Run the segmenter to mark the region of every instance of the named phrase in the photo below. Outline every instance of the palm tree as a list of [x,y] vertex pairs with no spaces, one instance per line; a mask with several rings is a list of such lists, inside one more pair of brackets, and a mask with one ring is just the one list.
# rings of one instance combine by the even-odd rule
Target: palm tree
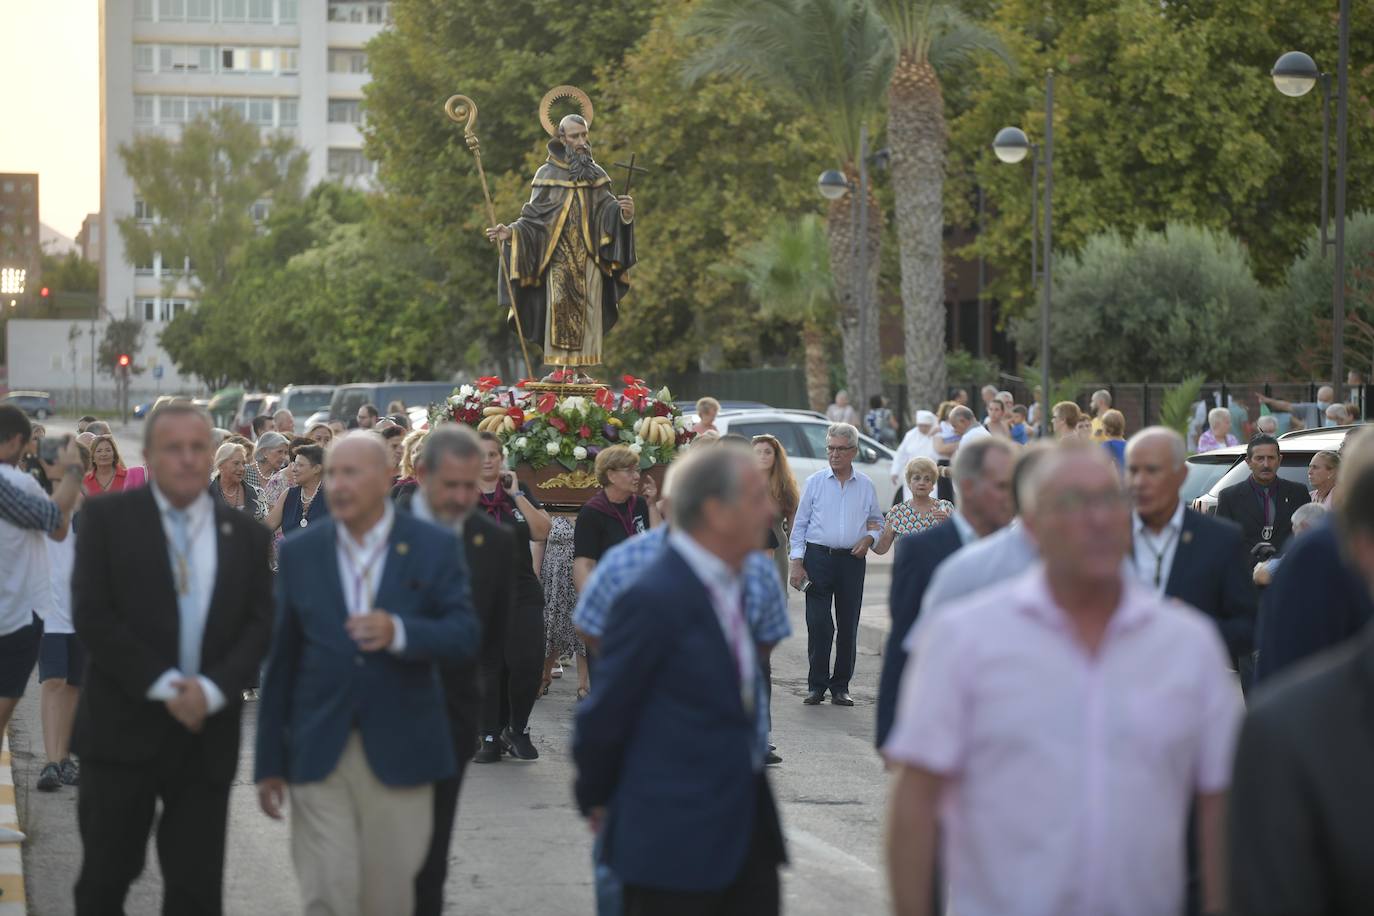
[[943,238],[944,225],[943,198],[947,137],[941,76],[982,53],[993,53],[1012,67],[1010,56],[997,37],[971,20],[950,0],[871,0],[887,26],[897,57],[888,88],[888,130],[901,272],[905,349],[905,374],[910,404],[930,407],[942,401],[946,391]]
[[[690,83],[715,75],[743,77],[806,110],[808,122],[797,125],[798,143],[819,136],[846,174],[857,185],[860,129],[879,109],[894,59],[893,44],[868,0],[703,0],[684,25],[684,37],[700,40],[699,49],[689,58],[685,75]],[[858,404],[880,389],[877,286],[883,211],[869,188],[868,269],[864,278],[857,277],[854,250],[856,228],[851,200],[847,196],[829,204],[826,222],[830,263],[833,269],[847,383]],[[870,304],[861,325],[858,302]],[[866,339],[859,340],[859,327],[866,327]]]
[[779,219],[759,240],[744,248],[735,262],[721,266],[721,272],[745,285],[751,297],[765,314],[801,322],[805,357],[804,361],[807,393],[812,410],[824,410],[829,402],[829,368],[826,350],[826,328],[835,317],[835,286],[830,269],[826,229],[815,214],[807,214],[799,220]]

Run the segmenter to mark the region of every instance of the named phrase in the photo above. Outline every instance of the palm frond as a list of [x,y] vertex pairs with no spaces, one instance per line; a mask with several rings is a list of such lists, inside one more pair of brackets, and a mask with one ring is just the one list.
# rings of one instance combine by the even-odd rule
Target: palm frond
[[1184,379],[1165,394],[1161,403],[1160,424],[1174,430],[1186,438],[1188,434],[1189,423],[1193,413],[1193,406],[1200,398],[1205,379],[1204,374],[1195,374]]
[[939,4],[932,16],[933,27],[926,53],[927,61],[943,76],[947,76],[950,71],[973,61],[982,56],[990,55],[1000,60],[1010,73],[1017,73],[1017,64],[1009,49],[995,33],[974,20],[961,10],[946,4]]
[[735,261],[717,265],[715,271],[743,285],[764,313],[793,320],[823,322],[832,316],[834,304],[834,287],[828,259],[828,239],[823,221],[814,214],[807,214],[798,220],[778,219],[760,239],[742,249]]

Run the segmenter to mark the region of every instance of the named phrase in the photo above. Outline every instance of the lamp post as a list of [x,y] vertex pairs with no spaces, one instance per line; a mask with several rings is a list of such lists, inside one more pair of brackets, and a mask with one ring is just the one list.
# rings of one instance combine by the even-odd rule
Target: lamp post
[[[855,264],[855,277],[852,281],[854,299],[858,314],[858,338],[861,358],[879,359],[879,353],[865,357],[863,351],[867,344],[869,309],[867,276],[869,268],[868,215],[869,178],[868,167],[871,158],[877,167],[882,168],[888,152],[884,149],[871,154],[869,150],[867,126],[863,124],[860,128],[860,148],[857,162],[858,182],[851,181],[841,171],[832,169],[822,172],[817,181],[818,192],[825,200],[836,201],[849,193],[851,197],[851,217],[855,230],[851,263]],[[861,407],[874,392],[867,392],[864,378],[847,380]]]
[[[1047,441],[1051,434],[1050,320],[1052,311],[1053,94],[1054,74],[1052,69],[1047,71],[1046,80],[1044,142],[1039,146],[1031,143],[1023,131],[1015,127],[1006,127],[999,131],[993,142],[994,153],[1000,161],[1011,164],[1018,163],[1032,155],[1031,215],[1032,233],[1032,281],[1041,281],[1041,338],[1040,369],[1042,381],[1042,399],[1040,421],[1041,436]],[[1043,265],[1037,266],[1037,199],[1039,166],[1044,163],[1043,227],[1039,253]]]
[[1285,96],[1298,97],[1305,95],[1320,81],[1323,87],[1323,132],[1320,234],[1323,258],[1329,244],[1334,248],[1332,299],[1332,386],[1340,400],[1344,400],[1344,389],[1345,247],[1346,177],[1347,165],[1349,32],[1350,0],[1339,0],[1338,61],[1334,99],[1336,103],[1336,138],[1335,219],[1334,238],[1327,237],[1330,145],[1330,109],[1333,98],[1330,74],[1321,72],[1312,57],[1302,51],[1290,51],[1280,57],[1270,72],[1276,87]]

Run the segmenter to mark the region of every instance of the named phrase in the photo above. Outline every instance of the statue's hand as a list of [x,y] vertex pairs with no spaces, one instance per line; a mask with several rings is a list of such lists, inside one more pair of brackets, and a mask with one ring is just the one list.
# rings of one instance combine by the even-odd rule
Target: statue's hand
[[620,196],[618,199],[623,220],[627,222],[632,222],[634,218],[635,209],[632,197],[626,196]]
[[496,225],[498,226],[486,229],[486,235],[490,241],[506,241],[510,239],[512,235],[511,229],[505,225]]

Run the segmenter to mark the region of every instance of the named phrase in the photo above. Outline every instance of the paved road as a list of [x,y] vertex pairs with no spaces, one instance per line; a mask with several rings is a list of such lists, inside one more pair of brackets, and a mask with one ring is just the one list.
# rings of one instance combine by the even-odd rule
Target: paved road
[[[879,658],[862,651],[852,689],[856,707],[804,707],[806,658],[805,629],[800,596],[794,595],[791,610],[796,635],[778,648],[774,663],[774,739],[785,762],[769,772],[781,806],[792,864],[784,873],[785,911],[792,916],[830,916],[837,912],[876,914],[888,909],[881,863],[881,833],[887,782],[870,744]],[[460,805],[447,893],[451,911],[476,916],[540,916],[550,913],[588,914],[594,911],[589,864],[591,839],[571,802],[569,748],[576,681],[571,670],[536,707],[532,725],[541,760],[469,767]],[[35,682],[20,706],[11,733],[15,780],[22,822],[31,837],[24,854],[31,913],[56,916],[72,912],[70,889],[80,862],[73,789],[45,795],[32,789],[43,761]],[[252,705],[244,718],[244,754],[232,796],[226,874],[226,911],[233,916],[296,913],[298,907],[285,827],[259,813],[251,783]],[[150,844],[147,871],[130,896],[130,913],[156,913],[160,897],[155,852]],[[865,606],[870,615],[882,604],[886,570],[875,568]],[[118,440],[122,451],[136,461],[141,427],[132,425]],[[47,427],[56,433],[71,427],[54,420]]]

